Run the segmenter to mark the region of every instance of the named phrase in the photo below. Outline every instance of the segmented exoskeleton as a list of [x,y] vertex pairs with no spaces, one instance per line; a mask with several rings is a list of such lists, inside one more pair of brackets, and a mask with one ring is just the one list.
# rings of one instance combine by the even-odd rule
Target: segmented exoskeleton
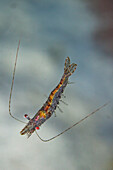
[[[44,142],[50,141],[50,140],[54,139],[78,124],[93,114],[99,110],[103,107],[107,105],[107,103],[100,107],[96,109],[96,110],[89,114],[85,117],[65,130],[59,134],[49,139],[45,140],[40,137],[36,131],[37,130],[38,130],[41,125],[48,119],[51,117],[59,103],[59,101],[63,92],[65,88],[68,83],[68,79],[74,72],[76,70],[77,64],[74,63],[70,64],[70,59],[68,56],[65,61],[64,68],[64,73],[59,83],[56,87],[50,94],[47,100],[43,106],[41,108],[34,116],[32,119],[26,114],[24,115],[29,121],[21,131],[20,134],[22,135],[27,134],[28,137],[30,137],[34,131],[35,131],[38,137]],[[19,49],[20,41],[19,42],[17,50],[15,64],[13,74],[13,76],[11,88],[9,100],[9,114],[15,119],[20,122],[24,123],[26,123],[16,118],[12,115],[10,110],[11,100],[12,92],[14,81],[15,72],[16,68],[17,58]]]
[[28,137],[34,132],[36,128],[38,129],[45,121],[51,117],[56,108],[59,103],[60,97],[61,99],[61,94],[62,94],[65,88],[68,83],[68,79],[70,75],[71,76],[74,72],[76,68],[77,64],[72,63],[71,65],[70,63],[70,59],[68,56],[65,61],[64,69],[64,73],[59,83],[56,87],[50,94],[47,100],[40,110],[39,110],[36,114],[32,119],[28,118],[29,120],[28,124],[24,127],[20,133],[22,134],[20,135],[23,135],[27,133]]

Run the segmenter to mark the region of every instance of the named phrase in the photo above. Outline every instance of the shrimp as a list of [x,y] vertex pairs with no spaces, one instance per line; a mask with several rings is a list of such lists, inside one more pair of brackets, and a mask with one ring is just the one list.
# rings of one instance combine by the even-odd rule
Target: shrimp
[[65,61],[64,69],[64,73],[59,83],[56,87],[50,94],[47,100],[43,106],[41,108],[35,115],[31,120],[26,114],[26,118],[27,117],[29,121],[27,125],[24,127],[20,133],[22,135],[26,134],[26,132],[29,138],[31,135],[35,130],[35,129],[39,129],[39,128],[46,120],[50,118],[56,109],[59,103],[59,101],[64,90],[68,83],[68,78],[73,74],[76,69],[77,64],[72,63],[71,65],[70,63],[70,59],[68,56]]
[[[86,119],[98,111],[102,108],[106,106],[109,103],[106,103],[95,110],[79,121],[68,128],[66,129],[62,132],[51,138],[46,140],[41,138],[38,134],[36,130],[39,130],[41,125],[52,116],[59,104],[60,99],[63,93],[65,88],[69,82],[68,80],[70,76],[74,73],[77,67],[77,64],[74,63],[70,64],[70,59],[68,56],[65,60],[64,68],[64,72],[62,77],[60,81],[56,87],[50,94],[47,100],[41,108],[34,116],[35,117],[31,118],[26,114],[24,115],[26,119],[28,119],[29,120],[27,124],[25,126],[20,132],[21,135],[23,135],[27,134],[28,138],[35,132],[38,137],[44,142],[47,142],[52,140],[61,135],[78,124],[82,122],[82,121]],[[25,122],[19,119],[14,117],[11,112],[11,100],[13,87],[15,74],[17,60],[20,43],[20,40],[19,42],[16,55],[15,63],[14,68],[12,81],[10,94],[9,101],[9,113],[11,117],[18,121],[22,123],[26,123]]]

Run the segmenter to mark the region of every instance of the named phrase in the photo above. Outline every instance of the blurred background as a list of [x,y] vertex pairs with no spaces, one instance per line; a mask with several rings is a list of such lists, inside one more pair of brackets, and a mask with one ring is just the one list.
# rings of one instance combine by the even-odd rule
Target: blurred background
[[[60,170],[64,169],[79,170],[113,170],[113,4],[112,0],[98,0],[93,1],[85,0],[59,0],[55,1],[51,0],[24,0],[20,1],[8,0],[0,1],[0,170],[29,170],[33,169],[52,170]],[[28,140],[26,136],[20,136],[19,132],[25,126],[10,117],[8,113],[8,102],[16,52],[19,40],[21,41],[14,85],[11,109],[14,116],[24,121],[23,115],[26,113],[31,117],[39,110],[46,100],[48,95],[57,85],[63,73],[64,63],[66,56],[70,56],[71,62],[77,63],[77,69],[74,74],[70,77],[70,81],[75,82],[75,84],[68,85],[64,93],[67,97],[63,100],[68,103],[68,107],[61,102],[60,107],[63,110],[62,114],[57,108],[56,113],[56,118],[54,115],[45,123],[41,127],[39,133],[42,138],[47,139],[59,133],[91,112],[108,101],[111,101],[111,103],[83,122],[58,138],[48,143],[42,143],[34,133]]]

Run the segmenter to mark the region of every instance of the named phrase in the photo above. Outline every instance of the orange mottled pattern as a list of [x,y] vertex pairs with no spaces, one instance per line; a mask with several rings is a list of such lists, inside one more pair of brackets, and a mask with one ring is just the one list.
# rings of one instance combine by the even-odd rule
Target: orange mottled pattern
[[62,80],[61,78],[61,80],[59,84],[58,84],[56,88],[52,91],[48,99],[47,105],[44,107],[44,112],[45,110],[48,115],[48,110],[51,106],[52,105],[55,94],[57,93],[59,89],[62,85],[65,79],[65,75]]

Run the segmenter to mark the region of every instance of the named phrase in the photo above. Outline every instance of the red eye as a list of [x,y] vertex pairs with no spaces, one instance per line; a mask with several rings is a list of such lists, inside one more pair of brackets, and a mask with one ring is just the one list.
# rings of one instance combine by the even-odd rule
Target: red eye
[[39,127],[36,127],[37,130],[39,130]]
[[26,113],[24,116],[25,118],[29,116],[27,115]]
[[30,120],[30,117],[26,114],[25,113],[24,117],[29,120]]

